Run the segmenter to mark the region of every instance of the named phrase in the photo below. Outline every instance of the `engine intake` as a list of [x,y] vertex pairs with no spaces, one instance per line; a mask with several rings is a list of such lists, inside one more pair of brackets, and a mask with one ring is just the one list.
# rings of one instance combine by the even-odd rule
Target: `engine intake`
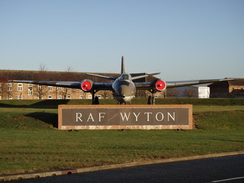
[[84,92],[88,92],[91,91],[91,90],[93,86],[93,81],[88,79],[84,79],[86,80],[81,81],[81,88]]
[[161,91],[165,90],[166,88],[166,82],[161,80],[157,80],[155,83],[155,86],[156,90],[160,92]]

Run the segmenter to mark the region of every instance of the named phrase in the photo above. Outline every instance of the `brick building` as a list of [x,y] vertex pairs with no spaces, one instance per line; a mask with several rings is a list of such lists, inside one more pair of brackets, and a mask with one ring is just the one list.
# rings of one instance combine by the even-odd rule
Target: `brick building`
[[224,81],[216,83],[215,83],[208,85],[210,88],[210,97],[215,98],[229,97],[232,98],[243,98],[244,96],[244,79],[236,79],[238,80],[228,81]]

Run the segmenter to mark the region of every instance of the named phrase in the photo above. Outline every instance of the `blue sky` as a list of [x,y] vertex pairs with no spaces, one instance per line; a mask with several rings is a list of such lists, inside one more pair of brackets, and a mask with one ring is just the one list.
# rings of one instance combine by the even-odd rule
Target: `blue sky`
[[50,71],[67,71],[69,67],[78,72],[108,72],[116,73],[120,72],[120,65],[121,55],[125,56],[126,72],[161,72],[160,77],[166,80],[178,80],[232,77],[244,77],[244,0],[138,0],[39,0],[0,0],[0,69],[29,70],[39,70],[42,64]]

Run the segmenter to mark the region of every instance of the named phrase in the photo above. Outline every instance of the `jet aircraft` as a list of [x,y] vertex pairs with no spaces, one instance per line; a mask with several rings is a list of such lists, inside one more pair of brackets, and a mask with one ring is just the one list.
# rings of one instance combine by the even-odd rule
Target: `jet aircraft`
[[234,80],[230,78],[220,79],[192,80],[184,81],[164,81],[160,79],[156,79],[150,82],[134,82],[134,80],[160,74],[160,73],[145,74],[137,76],[133,76],[125,71],[124,63],[124,59],[122,55],[121,66],[121,74],[118,78],[109,76],[87,73],[87,75],[98,77],[106,79],[113,80],[113,82],[94,82],[90,79],[86,79],[82,81],[46,81],[24,80],[9,80],[12,82],[19,83],[23,83],[43,85],[53,86],[60,87],[74,88],[83,90],[85,92],[90,92],[92,95],[92,104],[98,104],[98,98],[94,94],[100,90],[109,90],[113,92],[113,97],[117,100],[119,104],[124,104],[131,103],[131,101],[135,96],[137,89],[142,90],[147,90],[151,92],[152,96],[149,96],[148,101],[149,104],[155,104],[155,99],[154,94],[157,92],[163,92],[166,88],[171,88],[185,86],[204,84],[218,82],[223,81]]

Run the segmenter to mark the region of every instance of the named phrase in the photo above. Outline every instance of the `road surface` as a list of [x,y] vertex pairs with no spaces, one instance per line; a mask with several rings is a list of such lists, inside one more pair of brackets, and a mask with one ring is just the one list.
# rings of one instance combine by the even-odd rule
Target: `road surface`
[[51,177],[13,181],[19,183],[61,183],[63,182],[76,183],[80,182],[85,183],[92,183],[96,182],[103,183],[111,182],[122,183],[126,182],[127,183],[158,183],[156,182],[165,183],[231,183],[237,183],[244,182],[244,154],[240,155],[228,156],[213,158],[193,160],[149,165],[117,169],[101,171],[85,173],[66,175]]

